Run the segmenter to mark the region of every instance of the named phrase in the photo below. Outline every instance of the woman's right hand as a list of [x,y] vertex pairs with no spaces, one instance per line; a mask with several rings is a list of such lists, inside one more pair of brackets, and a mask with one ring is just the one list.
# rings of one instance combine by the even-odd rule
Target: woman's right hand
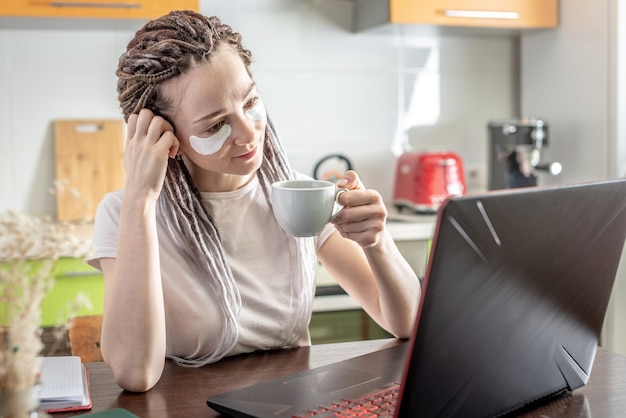
[[162,374],[166,355],[166,332],[163,287],[161,279],[156,213],[156,203],[163,186],[169,159],[175,157],[181,145],[174,134],[174,127],[166,120],[146,108],[128,117],[125,156],[126,182],[124,195],[120,208],[118,250],[116,258],[105,258],[100,261],[105,280],[105,296],[101,346],[103,357],[111,369],[118,385],[126,390],[138,392],[146,391],[156,384]]
[[156,199],[160,194],[164,180],[169,158],[174,158],[178,152],[180,144],[174,133],[174,127],[162,117],[155,115],[150,109],[142,109],[139,113],[130,115],[127,124],[127,136],[125,152],[126,192],[135,193]]

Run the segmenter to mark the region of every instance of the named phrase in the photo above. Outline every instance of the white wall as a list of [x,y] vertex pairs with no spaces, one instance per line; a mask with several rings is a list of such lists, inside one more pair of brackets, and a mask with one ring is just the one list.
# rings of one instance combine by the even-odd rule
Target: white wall
[[[521,40],[521,108],[524,113],[544,117],[550,124],[551,134],[550,155],[560,160],[564,167],[562,175],[545,180],[546,184],[571,183],[622,177],[626,176],[626,145],[625,114],[626,94],[625,86],[626,70],[624,64],[626,41],[625,27],[626,11],[617,8],[620,0],[599,0],[592,2],[584,0],[567,0],[560,3],[560,27],[555,31],[525,34]],[[624,323],[626,316],[626,253],[618,272],[603,333],[603,343],[607,348],[626,355],[626,333]]]
[[0,209],[9,208],[28,212],[54,214],[55,198],[47,193],[54,180],[52,121],[58,118],[105,118],[120,117],[115,102],[115,77],[116,57],[127,37],[127,33],[115,30],[83,29],[64,29],[62,21],[52,28],[46,28],[47,24],[42,22],[41,27],[32,19],[9,23],[24,25],[15,29],[2,29],[7,21],[3,20],[0,27],[0,189],[2,193]]
[[[201,7],[204,14],[216,14],[243,34],[245,43],[255,56],[254,73],[270,114],[274,118],[295,168],[310,174],[317,159],[329,153],[341,152],[348,155],[368,186],[377,189],[388,199],[391,195],[395,158],[391,150],[394,139],[407,139],[419,149],[452,149],[464,158],[467,167],[479,175],[471,180],[475,188],[484,188],[486,176],[486,124],[489,119],[517,116],[517,40],[506,36],[447,36],[409,26],[396,26],[360,33],[349,31],[353,2],[343,0],[204,0]],[[141,22],[101,21],[74,21],[67,19],[3,19],[0,25],[0,210],[9,208],[39,214],[55,214],[55,199],[47,193],[54,180],[52,121],[58,118],[118,118],[114,73],[119,55]],[[417,117],[405,118],[414,86],[418,94],[412,108],[417,109]],[[403,135],[403,125],[410,127],[408,136]]]
[[[610,142],[612,146],[610,150],[611,156],[611,176],[616,177],[626,177],[626,8],[620,0],[609,0],[610,51],[610,61],[611,65],[609,90],[611,107]],[[626,330],[625,326],[626,312],[626,246],[622,254],[622,262],[618,271],[617,278],[613,291],[610,307],[605,324],[605,334],[606,346],[613,351],[626,355]]]
[[583,0],[568,0],[560,3],[560,27],[555,30],[524,34],[521,39],[521,107],[523,114],[543,118],[549,123],[550,135],[546,157],[557,159],[563,163],[563,172],[557,177],[543,176],[544,184],[567,183],[603,179],[609,177],[609,70],[608,15],[607,8],[608,0],[602,0],[591,2]]

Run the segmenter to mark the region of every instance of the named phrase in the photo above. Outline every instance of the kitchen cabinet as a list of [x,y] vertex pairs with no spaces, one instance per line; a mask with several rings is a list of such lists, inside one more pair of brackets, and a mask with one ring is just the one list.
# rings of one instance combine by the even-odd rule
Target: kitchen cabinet
[[[54,277],[54,285],[44,298],[41,304],[41,327],[52,327],[65,324],[70,314],[77,315],[90,315],[103,313],[104,289],[104,279],[101,272],[87,264],[80,258],[65,257],[58,260],[53,273]],[[89,298],[91,307],[81,307],[75,313],[68,308],[76,299],[80,292]]]
[[559,13],[558,0],[424,0],[420,1],[412,0],[364,0],[355,2],[355,30],[361,30],[385,23],[400,24],[413,24],[443,26],[522,29],[556,28],[558,24],[558,17]]
[[309,327],[312,344],[319,344],[377,339],[394,337],[379,326],[361,309],[350,310],[331,312],[319,312],[312,315],[311,321]]
[[0,6],[0,16],[21,17],[85,18],[145,19],[155,18],[175,9],[182,9],[199,10],[199,0],[11,0],[2,2]]

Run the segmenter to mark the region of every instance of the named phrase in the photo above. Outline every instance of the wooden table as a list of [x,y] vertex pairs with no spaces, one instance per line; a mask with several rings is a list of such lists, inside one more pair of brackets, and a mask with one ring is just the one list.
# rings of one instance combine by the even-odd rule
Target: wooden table
[[[180,417],[215,417],[220,416],[206,405],[206,399],[211,395],[245,386],[364,354],[395,345],[403,342],[393,339],[384,339],[344,343],[328,344],[292,349],[242,355],[224,359],[217,363],[197,369],[180,367],[168,360],[161,380],[152,390],[141,394],[125,392],[114,383],[111,371],[104,363],[88,363],[93,403],[93,410],[81,413],[54,414],[53,418],[74,417],[83,414],[119,407],[127,409],[142,418]],[[599,348],[588,385],[530,412],[526,413],[523,417],[555,418],[559,417],[600,418],[626,417],[626,358]]]

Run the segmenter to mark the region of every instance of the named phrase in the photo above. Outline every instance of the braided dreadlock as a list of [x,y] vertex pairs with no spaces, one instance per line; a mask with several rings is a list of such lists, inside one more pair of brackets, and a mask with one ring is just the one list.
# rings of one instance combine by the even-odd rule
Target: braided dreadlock
[[[156,114],[165,114],[171,105],[159,92],[160,83],[186,71],[194,65],[208,61],[211,53],[219,43],[225,42],[234,46],[248,70],[251,60],[251,53],[242,46],[240,34],[235,32],[216,17],[207,17],[192,11],[174,11],[162,17],[149,22],[137,32],[120,58],[117,72],[118,80],[118,97],[125,119],[144,108],[148,108]],[[219,360],[237,343],[237,330],[236,319],[242,303],[214,221],[201,203],[200,196],[182,159],[169,160],[162,192],[158,201],[159,219],[181,245],[200,280],[206,280],[219,301],[225,323],[222,329],[222,337],[215,352],[196,359],[188,359],[171,356],[181,365],[198,366]],[[297,273],[291,282],[292,304],[297,313],[291,329],[287,329],[283,337],[284,345],[290,345],[295,339],[298,324],[307,322],[313,295],[315,258],[312,239],[300,239],[290,238],[291,265],[295,267]],[[274,127],[268,116],[264,149],[264,160],[257,174],[268,204],[270,204],[270,187],[272,182],[293,177],[290,168]]]

